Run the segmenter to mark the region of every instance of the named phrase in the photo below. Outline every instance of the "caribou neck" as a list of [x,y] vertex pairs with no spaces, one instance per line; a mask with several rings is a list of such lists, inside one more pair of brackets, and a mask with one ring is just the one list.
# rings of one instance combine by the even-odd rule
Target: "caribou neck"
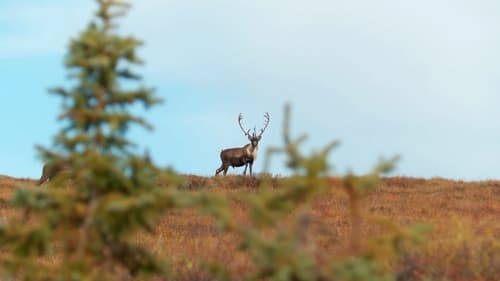
[[258,144],[252,145],[254,144],[250,143],[246,145],[244,147],[247,154],[252,156],[252,157],[254,161],[257,157],[258,148]]

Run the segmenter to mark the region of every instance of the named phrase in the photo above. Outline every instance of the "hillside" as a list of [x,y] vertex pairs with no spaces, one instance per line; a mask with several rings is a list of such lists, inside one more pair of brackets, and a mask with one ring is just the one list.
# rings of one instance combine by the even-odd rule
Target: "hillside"
[[[385,217],[399,225],[409,225],[416,222],[425,222],[432,225],[432,230],[420,250],[394,266],[394,270],[399,273],[403,280],[463,280],[495,280],[500,274],[500,181],[468,182],[439,179],[426,179],[391,177],[382,179],[381,185],[367,196],[363,203],[365,212],[372,215]],[[195,210],[169,212],[157,227],[154,234],[141,234],[137,239],[151,247],[158,254],[169,258],[179,273],[179,280],[211,280],[206,272],[197,266],[197,261],[201,258],[208,258],[218,260],[227,267],[237,276],[250,266],[248,258],[237,249],[238,241],[234,235],[218,233],[211,218],[199,215]],[[333,177],[331,181],[332,190],[314,201],[311,209],[308,213],[311,223],[309,227],[317,242],[315,250],[321,259],[321,251],[342,252],[345,242],[349,239],[350,227],[348,203],[344,194],[336,189],[339,184]],[[213,177],[186,176],[182,188],[190,192],[209,191],[223,196],[235,192],[258,192],[259,179],[239,176]],[[0,214],[4,220],[16,213],[6,202],[17,186],[36,182],[29,179],[17,179],[0,175]],[[368,236],[377,234],[381,229],[363,222],[362,235]],[[238,220],[246,220],[245,208],[235,203]],[[272,185],[276,187],[281,179],[272,178]]]

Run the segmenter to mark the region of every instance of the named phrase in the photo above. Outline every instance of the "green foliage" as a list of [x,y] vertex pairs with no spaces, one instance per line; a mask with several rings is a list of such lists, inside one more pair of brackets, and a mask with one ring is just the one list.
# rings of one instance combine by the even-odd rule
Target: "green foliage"
[[[65,64],[70,73],[69,77],[76,82],[72,88],[55,88],[50,91],[62,99],[63,111],[59,118],[65,126],[54,139],[54,149],[40,148],[42,158],[51,165],[64,167],[64,171],[60,173],[42,188],[25,187],[17,190],[12,203],[24,211],[23,216],[12,220],[0,227],[0,245],[11,253],[2,262],[9,274],[19,280],[114,280],[131,276],[162,276],[166,274],[166,265],[133,239],[133,234],[141,230],[152,231],[166,209],[182,205],[183,201],[172,187],[158,187],[157,181],[175,183],[162,171],[153,165],[147,155],[137,156],[133,153],[133,144],[127,139],[126,132],[132,126],[137,125],[149,129],[150,125],[144,119],[130,114],[127,109],[136,104],[142,104],[146,109],[160,102],[151,89],[134,85],[141,80],[130,68],[142,62],[135,53],[141,42],[133,37],[120,36],[116,31],[115,19],[125,13],[129,5],[124,2],[113,0],[98,0],[99,9],[95,18],[79,36],[71,41]],[[47,258],[58,260],[51,263],[46,262]]]
[[[308,281],[317,280],[382,281],[395,279],[390,266],[404,251],[404,246],[409,243],[419,242],[426,227],[417,226],[407,229],[401,228],[382,218],[374,218],[364,213],[362,201],[364,195],[378,185],[379,175],[390,171],[398,157],[387,160],[382,159],[368,175],[356,176],[350,173],[339,178],[342,188],[347,195],[351,215],[350,219],[352,230],[345,253],[324,253],[317,249],[315,238],[311,232],[312,216],[308,211],[315,198],[331,190],[330,178],[331,168],[329,161],[329,154],[339,143],[334,141],[318,151],[313,151],[309,156],[300,152],[300,146],[306,138],[305,134],[294,140],[290,137],[289,121],[290,117],[290,107],[285,107],[284,139],[284,148],[269,148],[265,166],[268,167],[272,154],[285,153],[287,157],[287,166],[294,172],[293,176],[283,179],[280,186],[276,188],[271,187],[266,177],[257,193],[242,193],[234,195],[234,199],[247,205],[250,220],[244,224],[236,224],[231,230],[238,234],[242,240],[241,249],[249,254],[256,269],[245,276],[245,280],[264,280],[275,281],[298,280]],[[367,239],[361,236],[361,224],[364,221],[375,224],[385,231],[380,235]]]
[[335,277],[333,280],[357,281],[361,280],[380,281],[389,281],[394,280],[393,276],[386,271],[382,269],[378,263],[370,259],[364,258],[354,258],[352,259],[346,259],[334,264],[332,272]]
[[256,272],[248,274],[246,277],[247,280],[277,280],[281,281],[292,280],[318,280],[318,272],[313,259],[306,252],[302,247],[302,243],[298,239],[298,237],[284,231],[280,231],[270,240],[257,230],[249,228],[245,232],[244,241],[242,245],[242,249],[248,252],[252,257],[257,268]]

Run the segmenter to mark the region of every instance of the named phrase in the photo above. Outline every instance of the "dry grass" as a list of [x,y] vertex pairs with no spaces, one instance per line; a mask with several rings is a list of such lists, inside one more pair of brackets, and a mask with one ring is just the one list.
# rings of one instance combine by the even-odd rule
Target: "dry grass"
[[[471,182],[453,181],[441,179],[395,178],[383,178],[381,186],[369,194],[364,200],[365,214],[384,217],[397,224],[405,226],[417,222],[429,222],[433,227],[425,245],[419,250],[405,256],[394,268],[401,280],[496,280],[500,274],[500,181]],[[233,234],[221,233],[214,227],[212,218],[200,215],[194,210],[170,211],[160,222],[154,234],[141,233],[136,239],[159,255],[168,258],[177,273],[177,280],[213,280],[213,277],[200,266],[200,260],[214,260],[227,267],[234,276],[241,276],[253,266],[248,257],[238,249],[239,239]],[[337,180],[331,179],[332,187],[331,191],[314,200],[308,213],[311,220],[310,233],[315,236],[314,252],[319,260],[323,257],[322,253],[342,253],[350,234],[349,207],[345,196],[338,188]],[[189,175],[182,188],[194,192],[205,188],[224,197],[234,192],[258,192],[259,178],[235,176],[207,178]],[[33,180],[21,179],[0,176],[0,214],[5,220],[15,212],[5,203],[17,185],[35,182]],[[245,207],[239,203],[234,203],[234,217],[243,224],[247,220]],[[369,236],[377,233],[381,230],[368,223],[363,223],[362,235]],[[273,178],[271,183],[273,187],[278,187],[280,179]]]

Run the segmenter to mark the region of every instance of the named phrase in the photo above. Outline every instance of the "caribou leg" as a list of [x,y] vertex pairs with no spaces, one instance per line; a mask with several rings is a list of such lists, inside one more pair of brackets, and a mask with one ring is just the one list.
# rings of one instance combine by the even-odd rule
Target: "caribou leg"
[[215,175],[217,175],[222,171],[224,170],[225,171],[224,174],[225,175],[226,170],[227,172],[227,168],[225,164],[223,162],[221,165],[216,171]]

